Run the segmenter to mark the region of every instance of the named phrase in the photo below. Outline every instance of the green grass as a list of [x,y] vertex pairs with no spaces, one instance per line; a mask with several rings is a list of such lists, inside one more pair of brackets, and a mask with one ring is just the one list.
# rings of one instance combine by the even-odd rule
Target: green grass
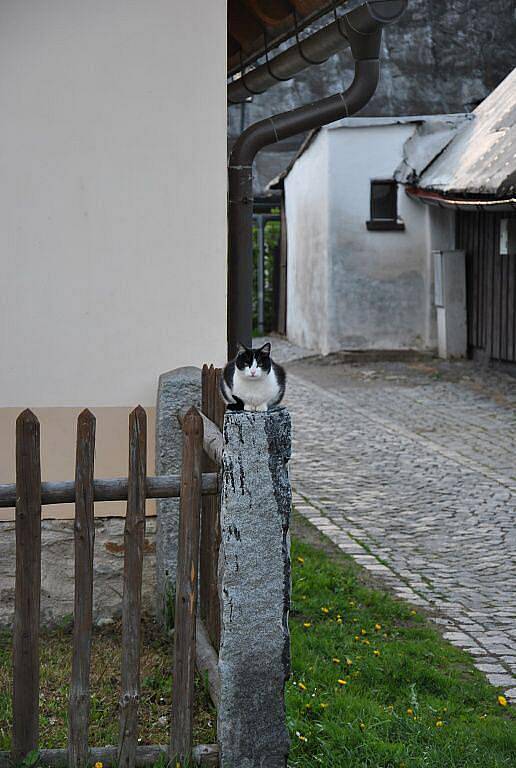
[[288,720],[292,743],[289,766],[300,768],[404,768],[496,768],[516,766],[516,721],[509,707],[502,708],[497,700],[498,693],[474,667],[471,657],[445,642],[425,617],[405,603],[394,599],[372,586],[369,577],[348,558],[323,540],[307,524],[297,521],[298,535],[292,545],[293,579],[293,600],[291,618],[293,674],[286,691]]
[[[143,626],[141,669],[142,686],[139,711],[139,734],[142,744],[168,744],[168,738],[172,688],[171,667],[171,642],[164,638],[156,624],[150,619],[145,619]],[[67,741],[67,706],[71,666],[71,634],[69,626],[50,632],[45,632],[41,639],[40,748],[65,748]],[[119,622],[107,627],[95,630],[92,651],[90,743],[95,746],[116,745],[119,739],[118,702],[120,691],[120,646],[121,630]],[[11,743],[12,711],[11,706],[11,636],[4,632],[0,637],[0,750],[9,750]],[[216,741],[216,716],[203,681],[197,678],[195,696],[194,743],[212,743]]]
[[[507,768],[516,766],[516,721],[510,707],[502,708],[497,701],[497,692],[473,666],[472,658],[447,644],[421,613],[381,592],[367,574],[296,515],[292,551],[293,575],[293,597],[291,621],[293,675],[286,687],[287,714],[292,743],[289,768]],[[171,700],[170,646],[152,621],[145,620],[142,650],[142,694],[140,708],[140,734],[143,744],[166,744]],[[41,647],[41,747],[60,748],[66,746],[71,637],[67,627],[43,635]],[[117,743],[120,654],[120,626],[116,624],[95,632],[92,662],[92,709],[90,743],[98,746]],[[0,750],[10,749],[11,705],[11,639],[6,633],[0,636]],[[214,743],[216,717],[203,681],[196,680],[195,743]]]

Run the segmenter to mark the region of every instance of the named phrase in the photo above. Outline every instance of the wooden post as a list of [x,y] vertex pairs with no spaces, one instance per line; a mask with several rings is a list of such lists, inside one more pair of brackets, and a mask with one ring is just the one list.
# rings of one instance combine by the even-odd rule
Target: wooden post
[[174,668],[170,756],[173,766],[176,760],[182,762],[191,760],[193,714],[194,680],[196,645],[197,576],[198,570],[203,436],[203,422],[196,408],[191,408],[183,421],[183,450],[178,549],[174,645]]
[[13,761],[18,765],[29,752],[38,748],[39,726],[39,637],[41,570],[41,482],[40,459],[40,428],[38,419],[29,409],[18,415],[16,426],[16,557],[15,610],[13,636],[13,736],[12,747]]
[[94,485],[95,417],[87,408],[79,415],[77,423],[76,464],[75,475],[75,519],[74,532],[75,554],[75,588],[72,668],[69,704],[69,728],[68,763],[71,768],[85,768],[88,764],[88,738],[90,703],[90,669],[93,603],[94,512]]
[[[218,594],[218,553],[220,545],[220,522],[219,518],[220,502],[218,497],[203,498],[202,507],[201,548],[200,564],[201,616],[205,624],[211,642],[218,651],[220,636],[220,610]],[[224,404],[218,393],[220,370],[204,365],[202,376],[202,411],[208,418],[219,426],[223,423]],[[205,456],[204,461],[205,471],[210,472],[218,471],[219,467]]]
[[146,470],[146,412],[139,406],[130,414],[129,425],[129,459],[128,498],[124,537],[125,554],[124,561],[124,580],[122,614],[122,650],[121,677],[122,689],[120,703],[120,740],[118,762],[120,767],[134,768],[136,757],[138,710],[140,689],[141,596],[145,526]]

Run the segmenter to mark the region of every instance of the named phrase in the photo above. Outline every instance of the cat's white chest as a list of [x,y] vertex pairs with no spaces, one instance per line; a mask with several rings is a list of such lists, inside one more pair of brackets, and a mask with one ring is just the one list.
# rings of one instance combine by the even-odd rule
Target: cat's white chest
[[267,404],[275,399],[279,389],[273,369],[265,376],[262,376],[256,379],[246,376],[236,369],[233,384],[233,394],[242,400],[248,408],[255,410],[255,409],[266,410]]

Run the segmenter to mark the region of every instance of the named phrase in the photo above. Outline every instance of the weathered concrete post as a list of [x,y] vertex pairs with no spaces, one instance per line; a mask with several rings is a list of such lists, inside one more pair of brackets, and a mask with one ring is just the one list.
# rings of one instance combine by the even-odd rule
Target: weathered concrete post
[[218,736],[221,752],[221,768],[286,768],[289,744],[285,715],[284,686],[290,671],[290,646],[288,624],[290,585],[289,523],[291,496],[287,465],[291,450],[291,425],[288,410],[281,408],[266,413],[226,412],[224,425],[223,483],[221,505],[221,545],[219,559],[219,588],[221,604],[221,637],[219,658],[220,700],[218,715]]
[[[194,405],[199,407],[201,398],[201,370],[195,367],[181,367],[163,374],[159,378],[156,413],[156,475],[180,473],[182,457],[182,430],[177,418],[178,413]],[[157,610],[158,618],[165,619],[167,610],[173,607],[177,565],[177,545],[179,521],[179,499],[165,499],[157,502],[156,556]]]

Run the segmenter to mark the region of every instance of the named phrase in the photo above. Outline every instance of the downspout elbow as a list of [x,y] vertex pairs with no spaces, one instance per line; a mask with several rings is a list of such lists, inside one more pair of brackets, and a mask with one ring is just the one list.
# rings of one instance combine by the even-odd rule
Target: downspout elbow
[[240,168],[252,166],[255,156],[260,150],[269,145],[302,132],[314,129],[354,114],[367,104],[375,92],[378,84],[380,68],[378,58],[355,60],[353,81],[347,90],[312,104],[262,120],[248,127],[239,137],[232,150],[229,164],[230,168]]

